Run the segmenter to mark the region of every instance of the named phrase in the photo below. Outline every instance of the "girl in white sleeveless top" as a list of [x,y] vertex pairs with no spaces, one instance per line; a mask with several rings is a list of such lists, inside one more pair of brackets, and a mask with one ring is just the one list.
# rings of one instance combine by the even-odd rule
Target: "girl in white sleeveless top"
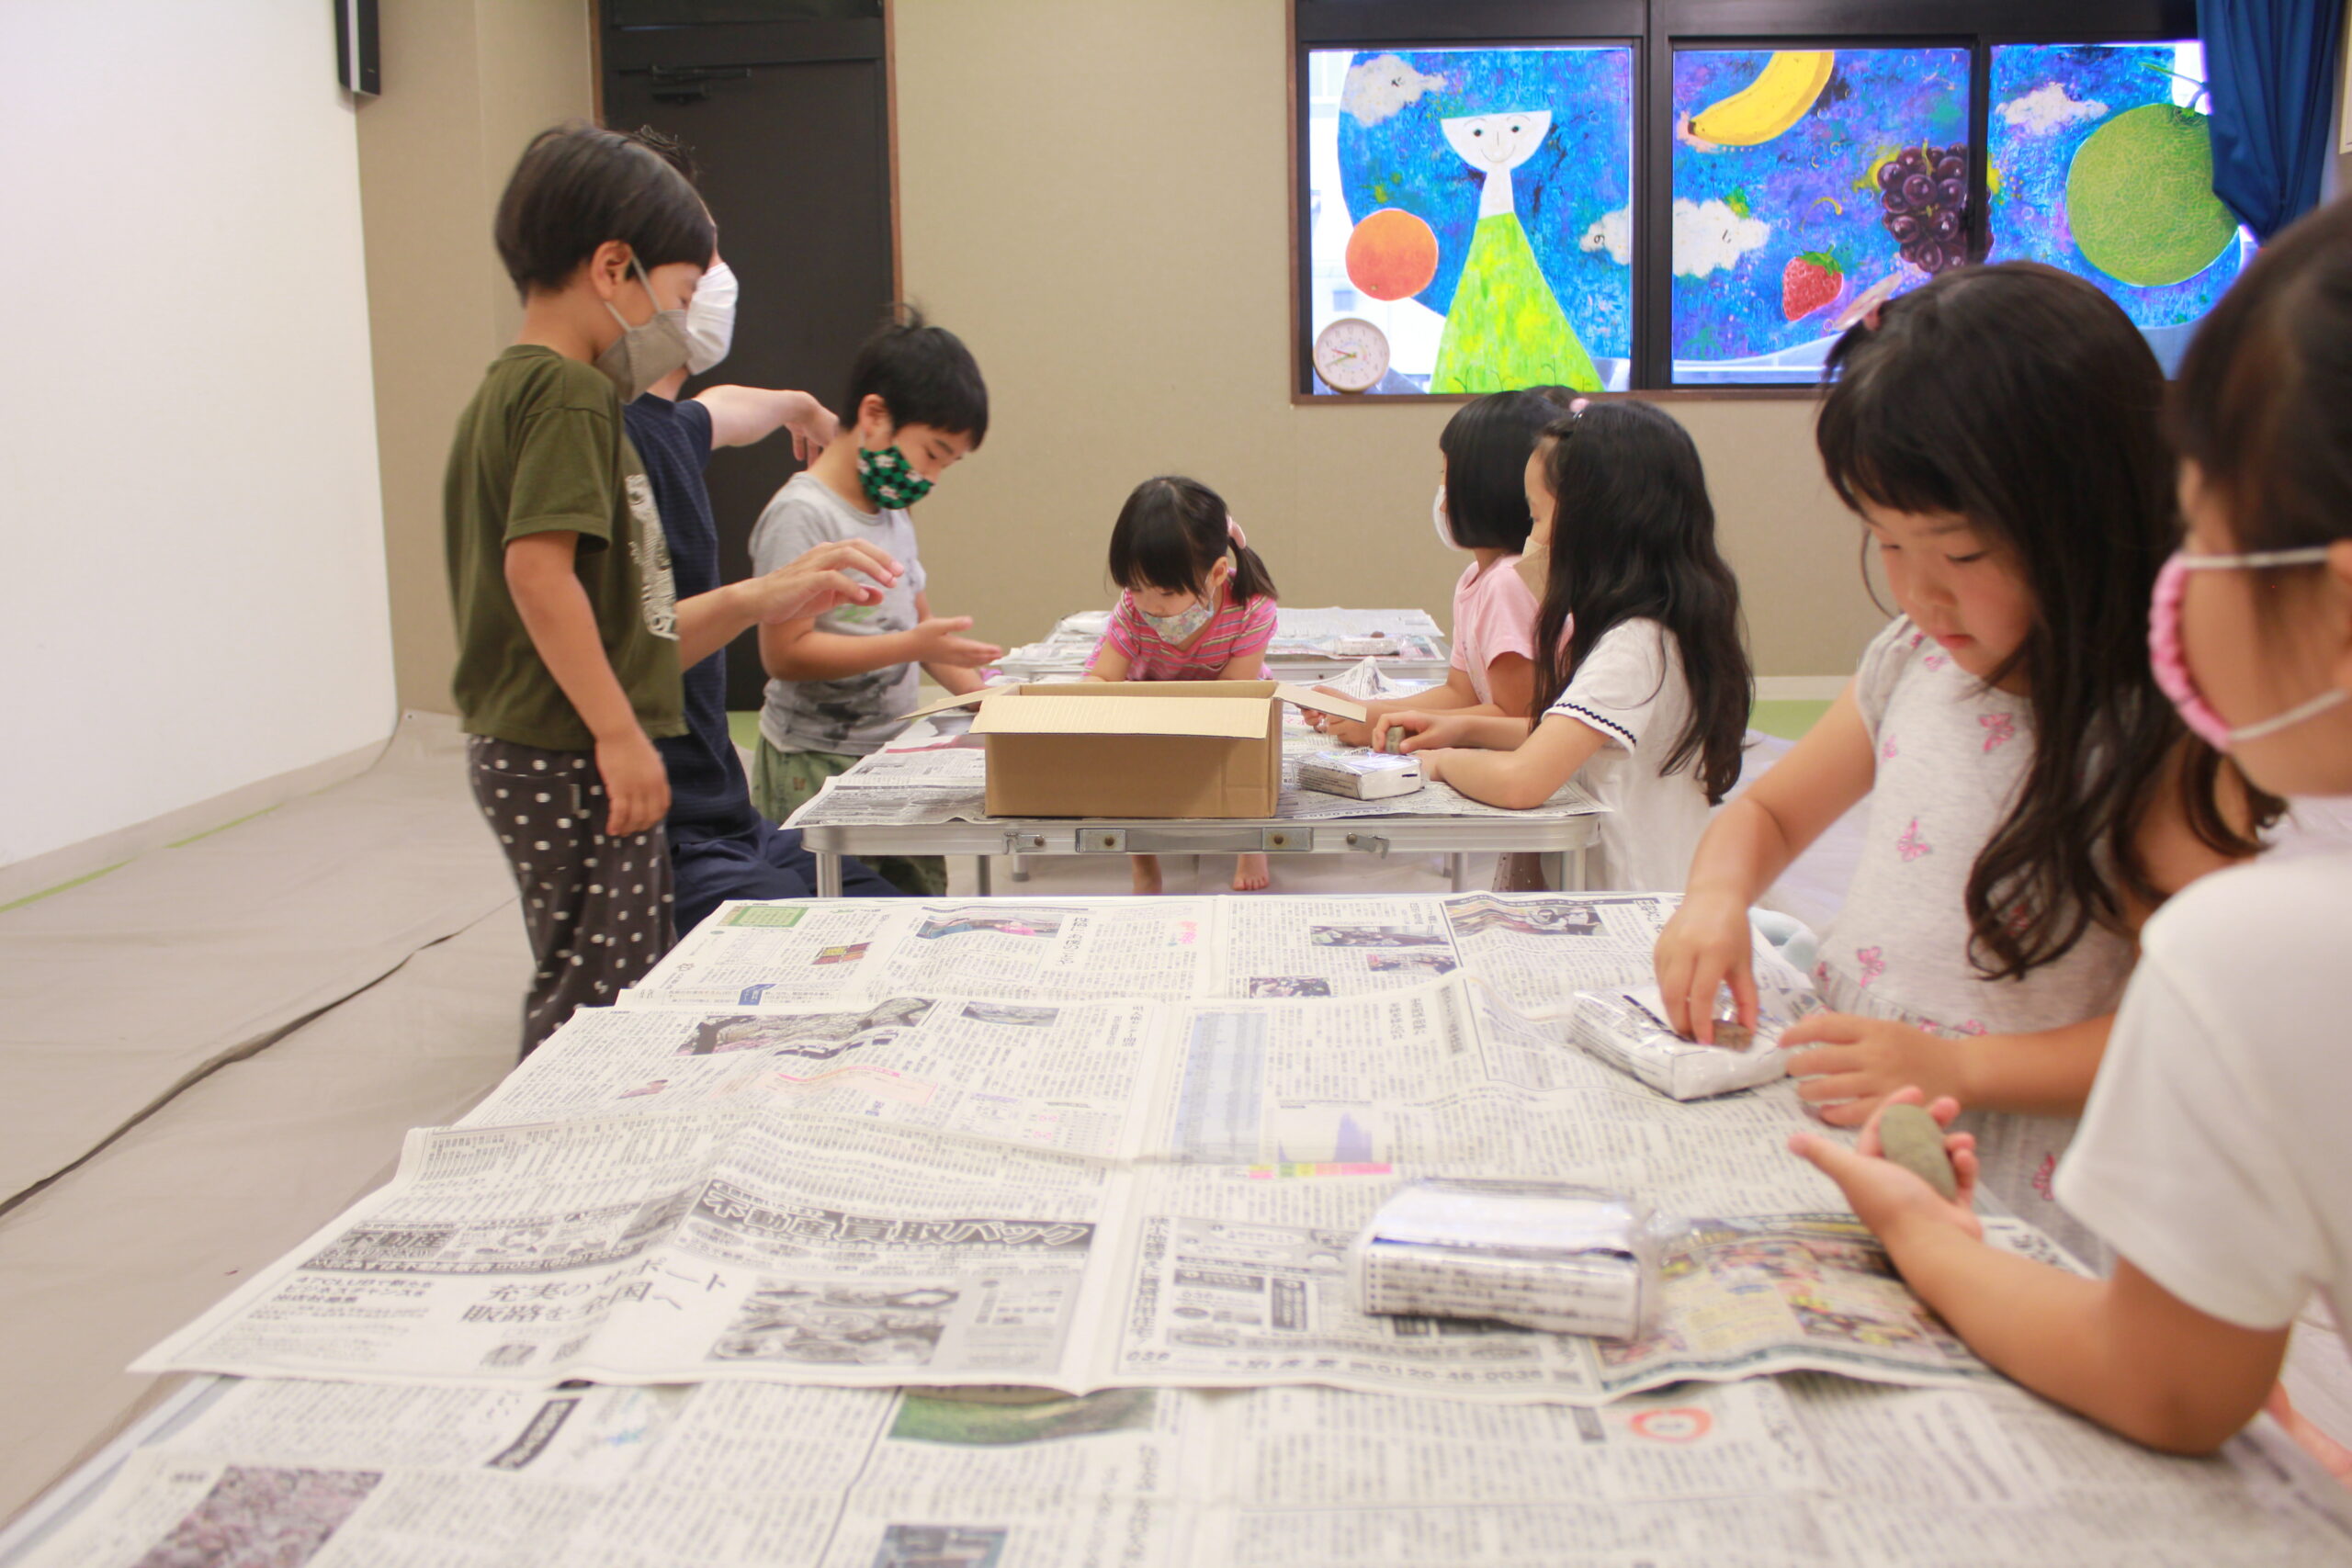
[[2177,887],[2256,851],[2243,785],[2222,783],[2218,755],[2190,737],[2153,681],[2145,653],[2145,607],[2156,570],[2177,529],[2169,457],[2157,424],[2165,384],[2145,341],[2116,305],[2087,282],[2032,263],[1962,268],[1895,300],[1838,344],[1816,434],[1831,484],[1861,518],[1905,615],[1871,644],[1855,682],[1791,753],[1719,815],[1696,852],[1682,910],[1660,938],[1657,967],[1677,1024],[1706,1035],[1721,983],[1750,1010],[1746,910],[1799,851],[1867,794],[1866,847],[1844,907],[1824,937],[1816,980],[1830,1008],[1786,1034],[1801,1093],[1832,1126],[1860,1126],[1891,1092],[1909,1084],[1967,1107],[1991,1194],[2097,1264],[2102,1248],[2052,1198],[2052,1178],[2098,1067],[2143,919]]

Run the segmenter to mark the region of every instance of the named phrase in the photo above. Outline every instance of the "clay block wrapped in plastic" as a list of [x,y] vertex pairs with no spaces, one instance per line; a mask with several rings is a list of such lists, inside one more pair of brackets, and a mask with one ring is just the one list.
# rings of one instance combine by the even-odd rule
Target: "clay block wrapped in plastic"
[[1301,787],[1358,799],[1381,799],[1418,792],[1424,784],[1420,762],[1412,756],[1362,750],[1317,753],[1299,759],[1297,778]]
[[1726,996],[1715,1017],[1715,1045],[1702,1045],[1678,1036],[1668,1022],[1665,1006],[1657,986],[1577,992],[1571,1021],[1571,1041],[1588,1053],[1674,1099],[1687,1100],[1738,1091],[1784,1076],[1787,1057],[1777,1044],[1783,1030],[1821,1005],[1804,976],[1776,958],[1759,952],[1754,964],[1758,995],[1758,1026],[1751,1032],[1737,1023]]
[[1368,1314],[1494,1320],[1543,1331],[1620,1339],[1634,1338],[1651,1324],[1660,1286],[1661,1230],[1646,1203],[1625,1194],[1566,1184],[1432,1178],[1406,1184],[1383,1206],[1359,1235],[1351,1256],[1358,1307]]

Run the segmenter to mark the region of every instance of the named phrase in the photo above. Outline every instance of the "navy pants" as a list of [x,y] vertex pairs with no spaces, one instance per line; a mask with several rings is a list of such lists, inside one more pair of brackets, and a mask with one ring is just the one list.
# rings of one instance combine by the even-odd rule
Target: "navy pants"
[[[753,814],[750,825],[736,831],[713,833],[690,824],[672,823],[669,827],[676,928],[681,936],[693,930],[723,902],[732,899],[775,899],[815,897],[817,874],[815,856],[803,846],[800,832],[780,829]],[[900,891],[854,857],[842,858],[842,892],[848,897],[901,897]]]

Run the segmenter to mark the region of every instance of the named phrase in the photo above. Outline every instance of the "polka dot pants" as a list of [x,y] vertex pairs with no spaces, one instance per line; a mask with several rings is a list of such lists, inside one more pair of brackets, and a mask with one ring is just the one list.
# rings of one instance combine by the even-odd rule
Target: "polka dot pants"
[[538,749],[483,737],[469,737],[470,787],[514,874],[536,967],[525,1005],[522,1054],[526,1055],[583,1005],[605,1005],[651,968],[673,942],[672,863],[661,827],[642,834],[611,838],[599,830],[610,809],[590,752]]

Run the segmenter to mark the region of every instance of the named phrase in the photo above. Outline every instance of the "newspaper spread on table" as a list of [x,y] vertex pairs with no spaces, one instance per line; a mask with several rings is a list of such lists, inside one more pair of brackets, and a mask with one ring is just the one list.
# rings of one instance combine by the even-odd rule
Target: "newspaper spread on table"
[[[826,781],[823,788],[787,820],[790,827],[911,826],[989,820],[985,801],[985,753],[978,736],[941,737],[927,733],[865,758],[854,769]],[[1297,780],[1301,758],[1338,749],[1334,741],[1294,721],[1284,727],[1283,779],[1276,817],[1282,820],[1316,821],[1373,817],[1432,817],[1555,821],[1606,809],[1573,777],[1544,805],[1525,809],[1500,808],[1474,800],[1434,780],[1412,795],[1362,801],[1299,787]]]
[[[1572,993],[1642,976],[1670,896],[1453,896],[741,904],[722,907],[615,1009],[583,1010],[461,1124],[410,1134],[398,1176],[143,1360],[141,1368],[488,1384],[749,1380],[852,1385],[1022,1383],[1080,1393],[1114,1386],[1314,1383],[1489,1401],[1597,1404],[1675,1382],[1815,1368],[1924,1386],[1982,1384],[1994,1377],[1906,1292],[1826,1179],[1781,1147],[1804,1118],[1788,1083],[1688,1105],[1664,1098],[1567,1043]],[[1657,1327],[1635,1344],[1355,1312],[1346,1280],[1349,1239],[1401,1180],[1433,1174],[1549,1177],[1623,1186],[1693,1224],[1670,1262]],[[1996,1219],[2007,1244],[2056,1256],[2034,1231]]]
[[1309,1387],[1215,1393],[1145,1387],[995,1404],[924,1393],[729,1382],[681,1386],[476,1390],[266,1380],[214,1383],[191,1418],[132,1453],[97,1497],[10,1568],[154,1568],[201,1563],[403,1568],[495,1562],[505,1568],[1281,1568],[1410,1563],[1428,1568],[1873,1568],[1929,1563],[2301,1568],[2352,1559],[2346,1495],[2265,1422],[2202,1461],[2140,1450],[2015,1389],[1907,1390],[1809,1375],[1676,1389],[1598,1408],[1490,1405]]

